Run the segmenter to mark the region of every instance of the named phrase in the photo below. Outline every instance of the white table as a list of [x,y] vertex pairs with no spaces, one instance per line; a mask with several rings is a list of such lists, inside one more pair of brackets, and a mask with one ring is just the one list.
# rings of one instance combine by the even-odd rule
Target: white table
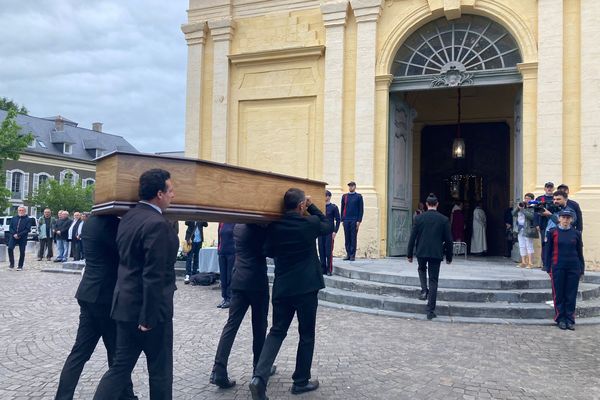
[[199,252],[199,272],[212,272],[219,273],[219,269],[217,249],[216,247],[202,247]]

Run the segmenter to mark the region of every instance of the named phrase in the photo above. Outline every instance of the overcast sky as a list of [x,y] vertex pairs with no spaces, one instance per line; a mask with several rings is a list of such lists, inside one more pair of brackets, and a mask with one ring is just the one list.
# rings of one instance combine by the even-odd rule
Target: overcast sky
[[40,117],[59,115],[79,123],[80,127],[91,128],[92,122],[103,122],[103,131],[123,136],[140,151],[151,152],[183,150],[184,132],[186,63],[187,49],[180,25],[186,22],[187,0],[0,0],[0,97],[7,97],[28,108],[30,115]]

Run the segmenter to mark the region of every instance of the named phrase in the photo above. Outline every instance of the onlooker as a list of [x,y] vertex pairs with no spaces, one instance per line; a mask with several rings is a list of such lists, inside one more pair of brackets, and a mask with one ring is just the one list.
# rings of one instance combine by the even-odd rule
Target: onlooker
[[505,232],[505,241],[506,245],[504,257],[510,259],[514,243],[513,226],[513,216],[512,212],[513,210],[512,203],[510,203],[504,214]]
[[43,215],[38,221],[38,236],[39,242],[38,261],[41,261],[44,257],[45,252],[47,259],[49,262],[53,256],[53,240],[55,228],[56,220],[51,214],[51,210],[47,208],[43,211]]
[[69,248],[68,241],[68,231],[72,221],[69,218],[69,212],[65,210],[61,210],[58,215],[59,219],[56,221],[55,228],[55,236],[57,243],[57,257],[53,262],[66,262],[67,260]]
[[[64,364],[61,374],[55,400],[69,400],[73,399],[75,389],[85,364],[89,360],[95,349],[101,337],[106,348],[109,367],[113,365],[116,348],[116,328],[115,321],[110,318],[110,311],[114,288],[117,278],[117,271],[119,263],[119,258],[116,240],[119,218],[111,215],[91,216],[83,229],[82,234],[87,246],[86,268],[75,296],[80,307],[79,325],[74,345]],[[137,399],[133,392],[131,380],[130,379],[125,388],[117,398],[121,400],[130,399]]]
[[12,218],[9,227],[8,249],[9,265],[11,271],[15,266],[14,253],[14,249],[17,245],[19,248],[19,258],[17,270],[19,271],[23,269],[25,257],[25,253],[27,242],[27,237],[31,227],[31,221],[24,206],[19,206],[17,210],[17,215]]
[[486,216],[485,212],[482,207],[482,203],[480,200],[476,203],[476,207],[473,213],[473,225],[471,241],[471,254],[483,254],[487,252],[487,240],[486,235],[487,223]]
[[68,254],[69,254],[73,257],[74,261],[78,261],[80,258],[80,241],[78,237],[79,227],[81,224],[81,212],[75,211],[73,215],[74,219],[72,221],[70,226],[68,230],[67,240],[69,243],[70,250]]
[[534,208],[528,207],[528,203],[534,199],[534,195],[531,193],[525,193],[523,202],[518,203],[511,213],[516,219],[514,231],[517,235],[519,245],[519,249],[521,257],[521,263],[517,265],[521,267],[532,268],[534,265],[534,247],[533,240],[538,237],[538,233],[537,228],[534,224]]
[[234,272],[231,282],[232,296],[228,319],[222,331],[215,357],[214,365],[209,382],[223,388],[229,388],[235,386],[235,381],[229,379],[227,367],[230,354],[236,335],[249,307],[252,307],[253,363],[253,368],[256,368],[263,346],[268,325],[267,320],[269,305],[269,285],[268,281],[266,259],[263,253],[263,247],[266,235],[266,227],[253,224],[237,224],[234,229],[235,253]]
[[550,274],[552,281],[555,315],[554,319],[560,329],[567,329],[574,330],[577,293],[580,279],[584,275],[585,265],[583,253],[582,233],[571,227],[572,222],[575,215],[571,209],[565,209],[558,213],[559,224],[548,231],[546,236],[545,257],[546,262],[544,266],[546,271]]
[[339,229],[340,223],[340,215],[338,207],[335,204],[331,203],[331,192],[326,189],[326,212],[325,214],[328,221],[332,227],[332,233],[325,235],[319,236],[318,241],[320,261],[323,274],[331,275],[333,266],[332,262],[333,258],[333,250],[334,240]]
[[[431,320],[436,317],[435,313],[440,265],[445,255],[447,264],[452,263],[453,253],[453,241],[448,218],[437,211],[438,203],[437,197],[432,193],[426,199],[427,211],[416,218],[412,230],[408,245],[407,254],[407,259],[411,264],[413,260],[413,253],[416,253],[418,264],[418,270],[421,287],[421,293],[419,299],[424,300],[428,299],[427,310],[427,319]],[[427,272],[429,275],[429,289],[427,285]]]
[[[581,209],[579,204],[575,200],[567,199],[567,206],[575,211],[575,219],[574,228],[582,233],[583,230],[583,219]],[[557,190],[565,192],[569,197],[569,188],[566,184],[562,184],[557,187]]]
[[199,252],[202,246],[203,240],[203,227],[207,227],[208,223],[204,221],[186,221],[185,224],[187,227],[185,235],[185,241],[191,246],[191,250],[188,253],[186,259],[186,275],[184,279],[184,284],[189,284],[190,280],[190,276],[198,273],[199,265]]
[[169,206],[174,197],[174,193],[169,172],[161,169],[152,169],[141,174],[139,182],[139,202],[136,207],[126,213],[120,222],[117,235],[117,244],[120,261],[116,286],[114,291],[111,316],[116,321],[117,331],[116,355],[113,364],[102,378],[95,393],[94,400],[113,400],[116,393],[121,393],[131,380],[131,373],[142,351],[146,357],[149,380],[149,397],[153,400],[172,400],[173,366],[173,296],[176,289],[174,264],[176,260],[179,242],[171,224],[162,214]]
[[[548,222],[548,218],[540,213],[535,213],[534,220],[534,224],[539,228],[542,248],[541,251],[541,257],[542,265],[545,265],[545,253],[544,249],[546,236],[545,235]],[[544,186],[544,190],[545,192],[542,196],[538,196],[535,200],[540,203],[544,204],[553,202],[554,184],[553,182],[546,182]]]
[[341,201],[341,218],[344,227],[345,245],[347,255],[344,260],[354,261],[357,248],[357,236],[360,225],[362,221],[364,209],[364,204],[362,196],[356,192],[356,183],[352,181],[348,183],[349,192],[343,195]]
[[235,247],[234,243],[233,232],[235,225],[234,223],[220,223],[218,227],[218,250],[217,248],[219,266],[220,278],[219,276],[222,298],[222,302],[216,307],[225,309],[230,307],[231,295],[232,295],[230,287],[235,257]]
[[[316,237],[330,233],[332,228],[323,214],[300,189],[292,188],[284,194],[284,216],[269,225],[264,247],[265,255],[275,258],[275,275],[272,294],[273,298],[273,324],[265,341],[250,387],[253,400],[267,400],[266,387],[271,374],[273,365],[293,318],[297,315],[299,338],[295,370],[292,376],[293,382],[291,390],[293,395],[315,390],[320,386],[318,380],[311,381],[311,370],[315,341],[316,318],[318,303],[318,291],[325,287],[315,244]],[[304,216],[306,210],[311,216]]]

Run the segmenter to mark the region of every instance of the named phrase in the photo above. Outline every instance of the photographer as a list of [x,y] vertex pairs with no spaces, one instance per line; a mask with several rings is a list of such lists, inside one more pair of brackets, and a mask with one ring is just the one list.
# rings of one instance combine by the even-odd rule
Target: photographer
[[[548,221],[546,229],[543,233],[543,237],[546,237],[547,232],[552,229],[558,226],[559,222],[559,212],[565,210],[570,211],[573,215],[571,222],[574,227],[577,221],[576,214],[574,210],[567,205],[568,195],[563,191],[556,191],[553,195],[553,205],[547,205],[540,213],[540,215],[546,217]],[[546,260],[544,260],[544,265],[546,265]]]
[[534,250],[533,239],[538,237],[538,232],[536,227],[534,224],[534,209],[528,205],[535,198],[531,192],[524,195],[524,201],[517,204],[515,208],[513,209],[512,214],[516,219],[516,224],[514,224],[514,232],[517,234],[521,259],[521,263],[517,265],[522,268],[524,267],[529,268],[533,267]]
[[[534,223],[539,229],[541,240],[542,251],[541,252],[542,264],[544,263],[544,259],[545,233],[548,222],[548,217],[541,215],[537,209],[534,218]],[[540,204],[542,209],[545,206],[553,203],[554,183],[552,182],[547,182],[544,186],[544,195],[538,197],[534,200]]]

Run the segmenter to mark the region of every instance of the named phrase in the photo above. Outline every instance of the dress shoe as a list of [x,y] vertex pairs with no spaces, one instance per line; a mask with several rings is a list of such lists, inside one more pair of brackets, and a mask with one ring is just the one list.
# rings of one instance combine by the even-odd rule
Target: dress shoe
[[293,394],[299,394],[307,392],[316,390],[319,386],[319,381],[317,380],[313,380],[315,381],[310,381],[305,385],[302,386],[294,384],[292,385],[291,392]]
[[23,266],[18,266],[16,269],[16,271],[22,271],[23,270]]
[[350,257],[349,261],[355,261],[355,257]]
[[216,372],[213,372],[210,377],[210,383],[215,385],[222,389],[226,389],[234,387],[236,385],[236,381],[232,380],[230,380],[227,376],[223,377],[217,377],[215,373]]
[[277,366],[275,365],[274,364],[271,368],[270,372],[270,376],[272,376],[276,373],[277,369]]
[[47,257],[47,261],[52,261],[52,258],[51,257]]
[[574,324],[570,323],[568,323],[567,322],[566,327],[569,330],[573,330],[571,331],[575,330],[575,328]]
[[37,258],[37,261],[42,261],[42,258]]
[[427,313],[427,319],[430,320],[431,320],[437,317],[437,315],[433,312],[432,311]]
[[348,256],[346,257],[344,257],[343,260],[346,261],[350,260],[350,257]]
[[428,291],[421,291],[420,295],[419,296],[419,300],[427,300],[428,295]]
[[225,303],[225,300],[223,300],[218,306],[217,304],[217,308],[222,308]]
[[226,302],[225,300],[221,306],[221,308],[226,309],[230,308],[231,303],[230,302],[228,299]]
[[9,270],[13,270],[14,269],[14,265],[9,265]]
[[568,329],[567,328],[567,323],[564,321],[560,321],[558,324],[559,329],[564,330]]
[[253,377],[249,385],[249,388],[252,396],[252,400],[268,400],[268,397],[266,395],[266,385],[260,377]]

